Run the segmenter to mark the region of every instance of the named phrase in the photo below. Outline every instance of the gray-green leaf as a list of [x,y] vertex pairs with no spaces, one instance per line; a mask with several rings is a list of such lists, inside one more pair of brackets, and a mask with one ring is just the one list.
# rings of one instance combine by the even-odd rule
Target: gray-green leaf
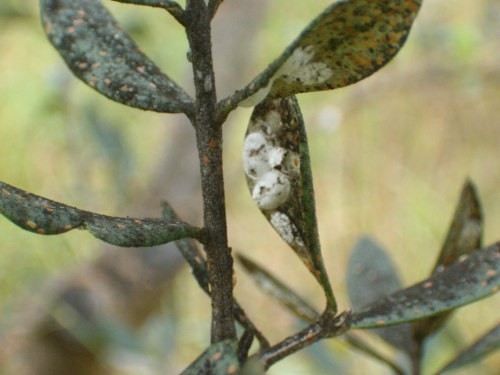
[[448,266],[453,263],[461,256],[472,252],[481,248],[483,228],[483,216],[479,197],[475,185],[471,180],[467,180],[463,187],[455,213],[446,238],[435,266],[433,273],[437,272],[441,269]]
[[136,44],[121,28],[117,22],[99,0],[41,0],[41,13],[43,26],[50,41],[61,55],[74,75],[99,92],[113,100],[129,106],[151,111],[176,113],[180,112],[191,113],[194,106],[192,98],[179,86],[160,70],[140,49]]
[[366,329],[409,322],[460,307],[493,294],[500,290],[500,242],[485,248],[474,252],[467,257],[425,280],[408,288],[399,291],[377,301],[352,316],[352,328]]
[[7,184],[0,182],[0,213],[17,225],[24,229],[35,233],[47,235],[64,233],[73,229],[87,229],[91,234],[107,243],[123,247],[146,247],[155,246],[183,238],[197,238],[200,229],[178,220],[167,221],[159,218],[131,218],[111,217],[77,209],[24,191]]
[[[364,236],[358,240],[350,256],[347,280],[348,293],[354,310],[359,311],[367,305],[401,289],[402,287],[397,271],[386,251],[369,236]],[[408,323],[395,326],[378,328],[372,331],[394,347],[403,350],[408,353],[413,352],[416,348],[413,336],[412,328]]]
[[[475,186],[471,180],[467,180],[462,190],[456,210],[447,235],[432,273],[440,272],[463,256],[481,248],[483,228],[483,218],[480,201]],[[436,315],[414,323],[414,337],[419,341],[423,341],[426,337],[435,332],[441,327],[450,315],[452,311]]]
[[455,358],[451,361],[439,371],[436,373],[439,374],[462,367],[478,360],[492,353],[500,348],[500,324],[497,324],[494,328],[489,331],[469,347],[465,349]]
[[365,0],[342,0],[334,3],[323,11],[317,18],[313,20],[299,36],[283,53],[247,86],[222,102],[229,107],[236,105],[253,106],[259,103],[268,95],[272,98],[282,97],[305,92],[335,89],[355,83],[372,74],[390,61],[404,44],[421,4],[421,0],[396,0],[389,2]]

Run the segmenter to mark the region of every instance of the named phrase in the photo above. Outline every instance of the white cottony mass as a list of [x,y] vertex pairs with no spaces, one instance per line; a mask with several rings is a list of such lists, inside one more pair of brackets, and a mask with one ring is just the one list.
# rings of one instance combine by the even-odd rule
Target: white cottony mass
[[259,207],[264,210],[274,210],[287,201],[291,188],[289,179],[286,175],[276,170],[273,170],[263,175],[256,183],[252,192],[252,197]]

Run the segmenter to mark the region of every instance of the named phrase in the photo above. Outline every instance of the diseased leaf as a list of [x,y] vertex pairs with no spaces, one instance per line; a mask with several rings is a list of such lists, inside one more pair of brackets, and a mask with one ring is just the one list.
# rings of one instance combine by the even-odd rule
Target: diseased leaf
[[455,262],[461,256],[472,252],[481,248],[483,228],[483,218],[480,201],[477,192],[476,188],[471,180],[467,180],[464,186],[451,224],[448,233],[433,271],[433,273],[437,272]]
[[489,331],[469,347],[465,349],[455,358],[440,370],[436,374],[441,374],[450,370],[456,369],[477,361],[482,358],[493,353],[500,348],[500,324],[497,324],[494,328]]
[[[350,256],[348,268],[347,283],[348,293],[354,310],[359,311],[368,304],[375,302],[392,293],[403,288],[396,270],[389,256],[384,249],[377,244],[370,236],[364,236],[358,240]],[[377,328],[370,331],[379,336],[385,341],[394,347],[411,354],[417,348],[413,339],[412,328],[410,324],[402,324],[396,326]]]
[[[468,254],[481,248],[483,228],[483,219],[480,201],[475,186],[471,180],[466,180],[451,224],[437,261],[432,272],[434,274],[443,270],[464,255]],[[429,335],[436,332],[444,323],[453,311],[449,311],[414,323],[414,337],[421,342]]]
[[443,271],[421,282],[410,287],[396,292],[371,304],[359,312],[353,314],[351,327],[364,329],[404,323],[430,316],[462,306],[496,293],[500,288],[500,242],[475,252],[455,263]]
[[237,355],[237,343],[229,340],[225,340],[212,345],[204,352],[187,368],[180,375],[222,375],[220,374],[235,375],[238,373],[240,367]]
[[77,209],[24,191],[7,184],[0,182],[0,213],[22,228],[35,233],[48,235],[64,233],[73,229],[87,229],[91,234],[107,243],[123,247],[146,247],[155,246],[183,238],[196,238],[201,230],[178,220],[167,221],[157,218],[129,218],[111,217]]
[[41,0],[41,13],[43,26],[50,41],[61,55],[72,72],[88,85],[114,101],[130,106],[146,110],[175,113],[179,112],[190,113],[194,107],[193,101],[185,91],[167,76],[146,56],[142,53],[137,45],[121,28],[117,22],[99,0]]
[[342,0],[333,3],[308,25],[298,38],[289,45],[282,54],[247,86],[230,97],[222,101],[220,105],[230,108],[236,105],[253,106],[259,103],[268,95],[272,98],[282,97],[305,92],[335,89],[355,83],[372,74],[390,61],[404,44],[421,4],[421,0],[394,0],[390,2],[367,0]]
[[297,100],[292,96],[285,98],[266,100],[256,106],[252,114],[244,142],[243,151],[243,162],[248,186],[258,207],[285,242],[292,248],[319,282],[325,293],[329,305],[336,313],[336,304],[324,265],[321,253],[316,220],[313,186],[307,139],[304,123]]
[[277,300],[285,306],[299,318],[304,320],[307,322],[312,322],[319,318],[320,314],[304,300],[284,284],[261,267],[242,254],[237,254],[237,258],[262,290]]

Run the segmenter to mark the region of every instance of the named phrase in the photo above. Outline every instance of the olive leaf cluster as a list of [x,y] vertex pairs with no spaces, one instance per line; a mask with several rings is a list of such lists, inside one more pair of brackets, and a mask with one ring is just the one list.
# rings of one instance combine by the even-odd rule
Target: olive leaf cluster
[[[405,371],[355,335],[350,330],[370,330],[409,357],[414,375],[419,373],[426,339],[438,330],[455,309],[496,293],[500,286],[500,243],[482,246],[483,219],[478,194],[472,181],[466,181],[450,228],[431,274],[414,285],[404,288],[386,252],[370,237],[362,237],[354,248],[348,268],[348,289],[353,307],[340,311],[322,256],[316,216],[312,172],[305,124],[296,94],[335,89],[361,81],[387,64],[404,45],[421,5],[422,0],[342,0],[334,2],[315,18],[285,50],[249,83],[226,98],[217,101],[210,45],[210,24],[223,0],[187,0],[185,9],[173,0],[116,0],[121,2],[154,7],[168,11],[185,29],[189,42],[196,94],[194,98],[149,59],[113,17],[100,0],[40,0],[42,22],[46,34],[73,74],[93,89],[112,100],[131,107],[164,113],[183,113],[189,118],[196,132],[204,202],[204,226],[199,228],[179,219],[171,207],[164,202],[162,216],[158,218],[111,217],[71,207],[0,182],[0,212],[21,228],[42,235],[60,234],[76,228],[86,230],[100,240],[122,247],[148,247],[174,241],[190,266],[199,285],[212,299],[212,345],[182,374],[259,374],[281,359],[319,340],[341,336],[352,346],[382,361],[399,374]],[[300,296],[254,261],[241,255],[237,258],[260,286],[307,324],[305,328],[282,341],[271,345],[246,314],[232,292],[232,257],[226,234],[221,148],[222,134],[220,129],[228,115],[239,106],[254,107],[243,144],[243,166],[251,196],[266,219],[304,264],[323,289],[326,301],[324,311],[316,311]],[[496,350],[500,342],[498,324],[441,371],[457,367]],[[243,328],[241,336],[236,335],[235,320]],[[258,350],[250,352],[253,341],[259,342]],[[203,244],[205,252],[201,252],[197,243]]]

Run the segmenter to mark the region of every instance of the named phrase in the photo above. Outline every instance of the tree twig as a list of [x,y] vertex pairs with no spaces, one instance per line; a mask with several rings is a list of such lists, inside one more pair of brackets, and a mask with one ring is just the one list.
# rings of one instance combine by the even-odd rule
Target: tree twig
[[206,237],[203,241],[208,263],[210,290],[212,301],[212,327],[211,342],[215,343],[226,339],[236,340],[236,333],[233,316],[233,283],[232,279],[233,261],[227,239],[224,184],[222,162],[222,129],[216,121],[216,94],[211,45],[210,15],[204,0],[188,0],[186,6],[186,32],[191,50],[191,54],[196,95],[196,114],[194,120],[200,166],[204,213],[204,225]]
[[181,25],[185,25],[185,16],[184,11],[180,5],[176,1],[168,0],[112,0],[121,3],[141,5],[159,8],[162,8],[168,11]]
[[287,338],[266,350],[257,354],[256,355],[266,369],[276,362],[298,351],[303,348],[311,345],[325,338],[329,338],[337,336],[347,331],[350,327],[350,310],[345,311],[335,317],[331,317],[328,308],[323,315],[317,320],[299,332]]
[[215,15],[219,7],[222,3],[225,0],[209,0],[208,6],[210,14],[210,18],[213,18]]

